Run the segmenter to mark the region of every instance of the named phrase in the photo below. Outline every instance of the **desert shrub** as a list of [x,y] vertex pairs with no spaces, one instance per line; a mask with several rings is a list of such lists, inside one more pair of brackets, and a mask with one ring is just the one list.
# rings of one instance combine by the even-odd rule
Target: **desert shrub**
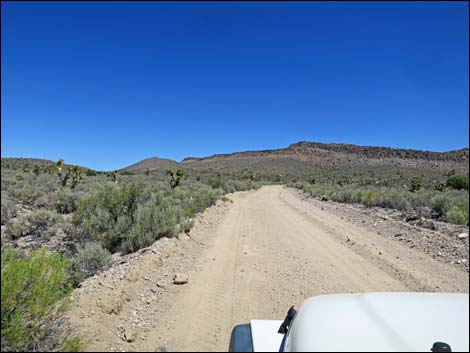
[[220,175],[212,175],[208,180],[208,184],[213,188],[216,189],[225,187],[224,186],[224,182],[221,177]]
[[74,223],[81,226],[90,235],[92,239],[101,243],[103,247],[112,252],[118,251],[124,235],[128,233],[135,221],[134,217],[141,198],[143,189],[142,185],[131,183],[120,186],[106,185],[101,188],[92,196],[79,199],[77,203],[77,209],[73,219]]
[[438,194],[431,198],[430,202],[430,206],[436,211],[442,214],[446,213],[450,208],[451,206],[451,200],[448,194]]
[[466,211],[456,206],[453,206],[448,212],[447,210],[446,216],[449,222],[457,224],[467,224],[468,222],[468,211]]
[[296,187],[313,196],[320,197],[324,195],[329,199],[339,202],[356,203],[360,203],[370,206],[377,206],[402,210],[406,210],[412,207],[417,208],[425,207],[431,209],[434,215],[446,215],[448,220],[453,223],[464,224],[468,223],[468,193],[456,190],[446,191],[441,192],[439,191],[422,189],[414,192],[398,188],[388,187],[349,185],[341,186],[329,184],[318,184],[312,185],[307,182],[288,183],[289,186]]
[[464,224],[468,225],[469,221],[469,206],[468,199],[463,198],[453,199],[453,204],[451,208],[446,212],[446,216],[449,222],[457,224]]
[[405,195],[403,191],[397,190],[393,190],[384,191],[379,195],[377,205],[384,208],[389,208],[401,210],[405,210],[409,208],[410,204]]
[[361,198],[362,203],[368,206],[378,205],[377,204],[377,203],[379,199],[379,195],[377,192],[373,191],[364,191],[362,195],[362,200]]
[[9,197],[25,204],[33,205],[36,200],[43,195],[58,190],[59,186],[55,178],[48,174],[40,174],[38,177],[33,174],[27,174],[16,171],[9,170],[4,172],[2,169],[2,195],[4,190],[7,190]]
[[48,237],[54,234],[56,232],[50,228],[60,220],[60,216],[51,211],[43,210],[39,210],[28,214],[17,217],[9,222],[6,227],[5,234],[15,239],[20,237],[32,235],[38,237]]
[[467,175],[452,175],[454,176],[450,176],[447,180],[447,186],[457,190],[463,189],[468,190],[469,188],[469,176]]
[[76,253],[72,260],[73,268],[78,272],[84,276],[82,277],[88,277],[92,276],[105,266],[109,264],[110,260],[110,255],[109,251],[103,248],[99,243],[95,242],[88,242],[83,245],[76,246]]
[[17,212],[17,207],[16,203],[12,200],[8,198],[3,198],[2,196],[1,201],[1,223],[2,225],[8,223],[12,218],[16,216]]
[[38,197],[34,202],[34,206],[36,207],[53,209],[58,199],[58,195],[57,192],[48,192]]
[[182,209],[173,206],[170,198],[166,197],[161,193],[155,193],[150,202],[144,206],[138,207],[135,217],[135,221],[124,241],[123,247],[123,251],[127,253],[132,252],[144,247],[151,245],[157,239],[164,236],[172,236],[176,235],[176,226],[182,214]]
[[64,352],[81,352],[84,348],[84,346],[80,338],[81,337],[76,336],[66,340],[61,351]]
[[437,191],[441,191],[441,192],[445,190],[446,186],[446,184],[442,182],[439,182],[434,185],[434,190]]
[[1,343],[2,351],[40,351],[46,345],[50,346],[55,337],[50,329],[55,310],[59,309],[58,302],[67,296],[71,289],[68,282],[69,278],[70,261],[57,254],[48,255],[44,249],[34,251],[27,258],[22,258],[13,250],[6,248],[2,248],[1,253]]
[[[121,175],[125,175],[129,176],[134,175],[136,174],[132,172],[127,170],[122,170],[124,171],[120,171],[119,174]],[[148,175],[147,173],[146,175]]]
[[98,175],[96,171],[89,169],[88,168],[85,172],[85,175],[88,176],[96,176]]
[[77,203],[78,195],[76,192],[65,191],[60,193],[59,193],[55,203],[55,208],[58,213],[63,214],[67,214],[71,213],[75,211],[77,207]]
[[188,217],[184,217],[177,226],[178,232],[181,231],[186,232],[184,233],[189,233],[189,232],[192,227],[194,223],[194,221],[192,218]]
[[194,207],[195,212],[201,212],[206,208],[214,204],[221,197],[223,193],[223,189],[214,189],[203,187],[195,192],[190,200],[190,206]]

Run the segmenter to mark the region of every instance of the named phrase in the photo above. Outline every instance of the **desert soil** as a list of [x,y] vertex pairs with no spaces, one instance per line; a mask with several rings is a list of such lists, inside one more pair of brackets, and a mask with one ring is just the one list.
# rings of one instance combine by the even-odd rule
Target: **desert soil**
[[[240,192],[229,195],[231,202],[220,201],[197,217],[189,236],[184,234],[172,239],[161,239],[150,247],[128,256],[115,258],[115,264],[109,269],[85,281],[73,294],[73,305],[68,315],[72,330],[81,336],[87,351],[227,351],[232,326],[254,319],[283,319],[290,305],[299,305],[307,297],[325,294],[382,291],[420,291],[469,292],[468,261],[468,238],[410,226],[400,220],[382,213],[303,197],[298,191],[280,186],[266,186],[256,191]],[[188,277],[188,283],[180,285],[172,283],[177,272]],[[457,256],[459,260],[438,256],[442,250],[444,255]],[[468,226],[454,232],[468,231]]]

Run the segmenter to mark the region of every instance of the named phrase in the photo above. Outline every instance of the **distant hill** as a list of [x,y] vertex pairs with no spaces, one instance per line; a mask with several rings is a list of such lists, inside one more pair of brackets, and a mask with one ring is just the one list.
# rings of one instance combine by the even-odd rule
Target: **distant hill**
[[[248,176],[255,174],[259,176],[282,176],[305,177],[322,174],[326,179],[330,175],[360,175],[373,174],[386,177],[403,171],[421,175],[430,179],[450,173],[465,174],[469,172],[469,149],[465,148],[447,152],[434,152],[419,150],[371,146],[363,146],[334,143],[329,144],[310,142],[299,142],[282,149],[237,152],[228,154],[217,154],[203,158],[189,157],[179,163],[174,160],[154,157],[145,159],[120,170],[141,173],[147,171],[164,172],[168,169],[182,169],[199,174],[219,172],[218,173]],[[26,164],[32,165],[37,164],[42,165],[56,162],[46,160],[27,158],[2,158],[2,167],[7,166],[15,168],[22,168]]]
[[[397,149],[386,147],[374,147],[345,144],[328,144],[309,142],[299,142],[282,149],[240,152],[228,154],[218,154],[203,158],[190,157],[183,160],[181,165],[193,168],[205,168],[226,169],[254,167],[259,168],[265,167],[269,169],[279,167],[283,169],[294,167],[304,169],[310,167],[319,167],[331,169],[341,169],[363,167],[373,167],[384,166],[402,168],[417,168],[447,170],[454,170],[462,172],[468,172],[469,148],[446,152],[435,152],[407,149]],[[293,161],[298,162],[294,165]]]
[[309,178],[313,176],[325,180],[331,177],[343,175],[359,180],[372,176],[384,179],[399,181],[400,175],[409,178],[413,176],[419,176],[429,181],[436,180],[443,180],[445,175],[454,173],[461,174],[469,173],[469,148],[446,152],[436,152],[408,149],[401,149],[373,146],[362,146],[335,143],[329,144],[310,142],[299,142],[282,149],[238,152],[227,154],[217,154],[203,158],[193,157],[186,158],[180,163],[172,160],[159,158],[150,158],[137,163],[124,169],[136,172],[142,172],[146,170],[164,172],[167,168],[187,170],[190,175],[201,175],[214,173],[229,174],[240,177],[253,177],[253,176],[273,178]]
[[190,163],[204,161],[211,161],[229,159],[271,157],[288,157],[310,162],[319,162],[326,157],[332,157],[336,154],[349,155],[357,155],[356,157],[376,159],[388,159],[392,158],[407,159],[422,159],[430,161],[448,161],[463,162],[468,161],[469,155],[469,149],[467,148],[446,152],[434,152],[410,149],[397,149],[388,147],[366,146],[362,146],[347,144],[341,144],[333,143],[329,144],[310,142],[299,142],[282,149],[239,152],[228,154],[216,154],[212,156],[200,158],[192,157],[185,158],[181,163]]
[[127,167],[123,168],[125,170],[139,173],[140,172],[144,172],[148,169],[150,171],[159,170],[157,171],[166,170],[170,168],[174,169],[174,168],[178,167],[179,163],[173,160],[161,158],[153,157],[152,158],[148,158]]
[[[7,168],[15,170],[16,169],[31,169],[36,166],[43,167],[51,165],[56,165],[57,161],[47,160],[45,159],[29,158],[1,157],[1,164],[2,168]],[[91,170],[93,169],[83,166],[78,166],[84,170]],[[64,166],[75,166],[65,162]]]

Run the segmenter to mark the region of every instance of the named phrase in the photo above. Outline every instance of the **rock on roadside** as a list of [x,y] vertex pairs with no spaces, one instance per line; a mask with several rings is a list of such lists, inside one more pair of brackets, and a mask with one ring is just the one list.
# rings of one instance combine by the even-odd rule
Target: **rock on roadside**
[[173,280],[173,283],[177,285],[180,285],[188,283],[188,275],[186,274],[180,273],[176,273]]

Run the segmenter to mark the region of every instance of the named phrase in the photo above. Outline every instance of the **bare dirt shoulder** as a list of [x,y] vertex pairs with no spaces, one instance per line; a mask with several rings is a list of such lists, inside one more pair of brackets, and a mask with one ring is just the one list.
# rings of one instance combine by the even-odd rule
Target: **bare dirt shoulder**
[[[469,292],[469,280],[466,268],[456,263],[448,263],[419,246],[396,238],[412,239],[417,245],[416,234],[433,239],[447,235],[411,230],[397,220],[363,209],[302,198],[297,191],[279,186],[266,186],[256,191],[236,193],[230,196],[233,202],[219,202],[198,217],[189,237],[185,235],[172,239],[163,239],[135,254],[117,259],[117,264],[110,269],[87,280],[73,294],[74,303],[69,315],[71,327],[82,337],[89,351],[226,350],[232,325],[254,319],[282,319],[287,309],[294,304],[298,305],[309,296],[334,293],[382,291],[424,291]],[[454,247],[459,257],[468,257],[468,239],[447,238],[446,249]],[[188,283],[181,285],[172,284],[175,273],[183,273],[188,276]],[[378,227],[376,217],[381,217],[389,233]],[[433,240],[429,246],[434,247],[438,242]],[[396,237],[395,231],[404,235]]]

